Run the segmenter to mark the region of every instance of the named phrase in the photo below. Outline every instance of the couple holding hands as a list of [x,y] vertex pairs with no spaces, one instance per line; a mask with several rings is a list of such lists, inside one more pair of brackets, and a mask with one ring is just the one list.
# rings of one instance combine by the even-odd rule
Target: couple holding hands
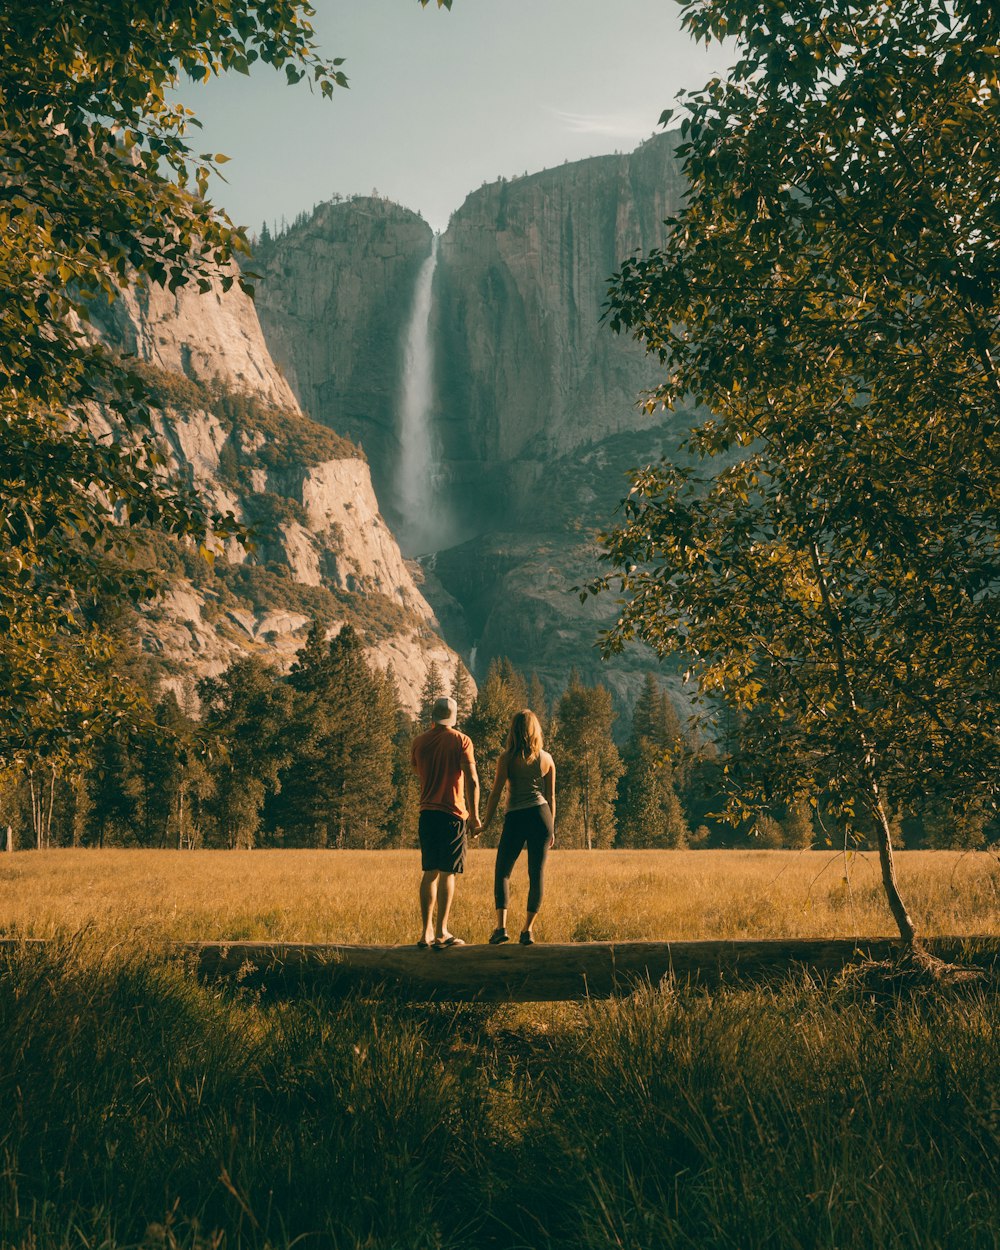
[[529,883],[526,919],[518,941],[523,945],[534,944],[532,926],[541,904],[545,861],[555,839],[555,766],[550,754],[544,750],[540,722],[530,709],[519,710],[513,717],[486,806],[484,820],[479,820],[479,782],[471,738],[456,730],[457,706],[452,698],[441,697],[433,704],[431,728],[417,737],[412,744],[411,763],[420,781],[419,835],[422,871],[420,898],[423,928],[417,948],[438,950],[465,944],[447,928],[457,874],[464,872],[468,833],[475,838],[490,824],[503,793],[507,790],[503,831],[498,845],[494,881],[496,927],[488,940],[493,945],[509,941],[506,925],[511,871],[522,850],[527,848]]

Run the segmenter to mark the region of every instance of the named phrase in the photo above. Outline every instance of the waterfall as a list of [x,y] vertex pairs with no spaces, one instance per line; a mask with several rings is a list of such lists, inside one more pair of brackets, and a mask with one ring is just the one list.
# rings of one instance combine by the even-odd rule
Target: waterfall
[[435,233],[430,254],[423,263],[417,277],[412,310],[407,330],[403,356],[403,372],[399,412],[399,461],[396,478],[398,510],[402,521],[398,538],[404,553],[409,556],[420,555],[444,546],[451,524],[440,489],[438,462],[431,426],[431,417],[435,399],[433,346],[430,333],[433,281],[437,262],[439,238]]

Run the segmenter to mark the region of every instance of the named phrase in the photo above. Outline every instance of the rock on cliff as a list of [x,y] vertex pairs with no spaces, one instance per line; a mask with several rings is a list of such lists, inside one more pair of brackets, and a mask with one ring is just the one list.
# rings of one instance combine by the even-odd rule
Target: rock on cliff
[[415,712],[430,665],[435,662],[449,683],[461,660],[441,639],[439,622],[420,589],[380,513],[365,458],[354,445],[304,416],[266,349],[252,302],[235,285],[228,293],[134,292],[101,315],[99,325],[106,338],[138,359],[155,400],[156,433],[174,469],[220,510],[231,511],[254,530],[258,551],[252,556],[234,541],[212,565],[161,535],[152,535],[147,555],[167,574],[167,590],[139,621],[144,650],[158,657],[161,678],[189,695],[197,676],[219,672],[237,655],[255,651],[287,664],[304,641],[312,619],[322,619],[332,633],[346,620],[358,627],[370,658],[382,667],[393,666],[404,706]]
[[218,282],[203,296],[183,287],[173,293],[157,286],[133,286],[111,305],[96,303],[91,309],[93,321],[104,337],[129,356],[162,370],[202,382],[220,381],[235,390],[248,392],[278,407],[296,408],[293,391],[274,364],[266,346],[253,303],[235,286],[225,293]]
[[[664,240],[663,220],[677,208],[684,188],[673,135],[662,135],[626,154],[592,158],[479,189],[457,210],[440,242],[431,313],[435,391],[430,418],[457,530],[478,536],[433,557],[425,588],[456,646],[476,647],[478,672],[493,655],[506,654],[526,671],[537,670],[554,693],[574,664],[587,679],[604,678],[625,703],[653,658],[638,651],[602,666],[593,644],[616,610],[609,597],[581,605],[573,588],[598,573],[594,532],[609,525],[616,504],[627,490],[626,470],[677,449],[685,414],[646,413],[637,400],[657,380],[657,367],[631,339],[615,336],[602,322],[608,280],[628,254],[653,249]],[[317,419],[365,443],[383,511],[392,523],[399,521],[392,489],[399,452],[394,397],[401,390],[402,342],[419,264],[430,248],[430,230],[405,210],[375,200],[322,206],[313,219],[271,243],[265,252],[259,301],[265,335],[297,394]]]
[[431,248],[432,231],[419,215],[380,198],[359,198],[322,205],[307,223],[295,227],[273,245],[261,245],[253,263],[262,276],[256,294],[256,305],[270,352],[290,382],[301,405],[314,418],[363,446],[371,463],[380,499],[386,503],[399,450],[396,426],[403,330],[410,313],[416,274]]

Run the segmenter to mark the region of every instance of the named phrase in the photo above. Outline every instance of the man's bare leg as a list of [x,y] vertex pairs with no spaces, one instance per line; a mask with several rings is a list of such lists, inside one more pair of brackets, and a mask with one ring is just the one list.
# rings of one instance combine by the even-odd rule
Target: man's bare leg
[[452,936],[448,927],[449,914],[455,890],[455,873],[441,873],[443,888],[439,896],[437,938],[443,940]]
[[433,920],[434,910],[438,895],[438,882],[439,874],[438,870],[428,870],[423,872],[420,884],[420,898],[422,921],[423,925],[422,940],[430,944],[434,938],[434,925]]

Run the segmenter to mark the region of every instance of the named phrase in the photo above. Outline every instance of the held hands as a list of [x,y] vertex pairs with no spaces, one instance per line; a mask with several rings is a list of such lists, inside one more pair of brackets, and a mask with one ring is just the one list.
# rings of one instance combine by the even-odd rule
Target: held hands
[[470,817],[468,827],[469,837],[478,838],[484,827],[481,822],[478,815],[474,815]]

